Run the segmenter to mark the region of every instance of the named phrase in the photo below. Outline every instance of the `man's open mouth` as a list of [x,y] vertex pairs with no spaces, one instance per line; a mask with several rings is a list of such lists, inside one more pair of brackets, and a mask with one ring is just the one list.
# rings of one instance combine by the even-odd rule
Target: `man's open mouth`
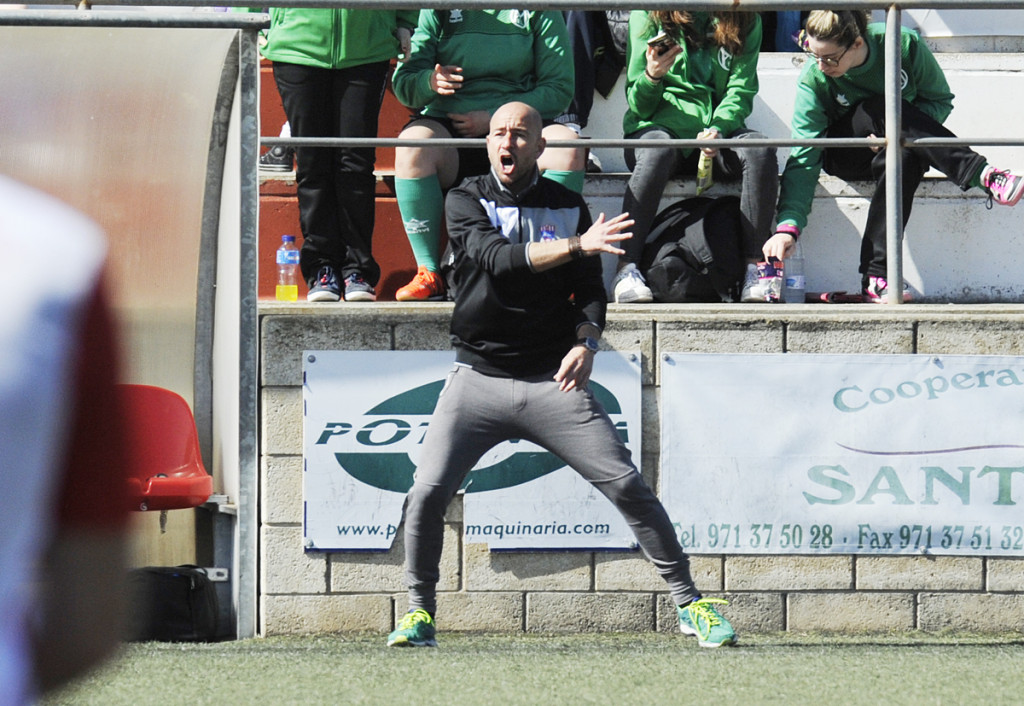
[[511,171],[515,166],[515,159],[512,155],[508,154],[504,154],[500,156],[499,160],[503,171],[507,173]]

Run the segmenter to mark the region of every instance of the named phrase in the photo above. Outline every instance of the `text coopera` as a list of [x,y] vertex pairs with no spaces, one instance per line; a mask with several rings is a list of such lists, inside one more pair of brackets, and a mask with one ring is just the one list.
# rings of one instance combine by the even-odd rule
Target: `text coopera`
[[881,386],[868,390],[856,385],[841,388],[833,396],[833,406],[841,412],[854,413],[867,409],[873,405],[884,405],[901,400],[936,400],[944,395],[962,391],[1008,387],[1024,385],[1024,380],[1014,371],[1010,369],[1001,370],[984,370],[973,373],[961,372],[948,376],[936,375],[919,380],[905,380],[891,387]]

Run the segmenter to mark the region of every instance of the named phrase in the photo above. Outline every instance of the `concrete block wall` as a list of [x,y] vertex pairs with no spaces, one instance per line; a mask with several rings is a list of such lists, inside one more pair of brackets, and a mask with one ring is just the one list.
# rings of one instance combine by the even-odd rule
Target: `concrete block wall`
[[[260,631],[265,635],[358,631],[389,632],[406,607],[403,583],[404,549],[400,535],[389,553],[306,553],[302,541],[302,425],[301,354],[306,349],[379,350],[447,350],[450,304],[290,304],[260,303],[261,389],[261,430]],[[730,600],[724,611],[740,632],[813,631],[860,632],[914,630],[1024,631],[1024,559],[975,557],[691,555],[693,574],[701,591]],[[657,488],[659,435],[658,355],[661,350],[731,353],[915,353],[1020,355],[1024,342],[1024,307],[1013,305],[958,306],[784,305],[611,305],[603,347],[642,350],[644,454],[640,464],[645,477]],[[485,545],[462,542],[462,498],[457,498],[448,512],[439,601],[439,626],[442,631],[549,632],[676,630],[674,610],[661,581],[648,562],[637,552],[539,552],[489,553]]]

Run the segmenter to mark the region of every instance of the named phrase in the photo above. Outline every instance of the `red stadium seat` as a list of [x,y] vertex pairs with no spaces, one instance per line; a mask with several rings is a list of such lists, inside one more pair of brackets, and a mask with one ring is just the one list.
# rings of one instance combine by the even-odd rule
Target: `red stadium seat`
[[163,388],[145,385],[119,385],[130,431],[129,445],[130,453],[129,483],[133,509],[140,511],[182,509],[199,506],[208,500],[212,492],[212,478],[207,472],[201,459],[197,431],[193,415],[188,403],[178,394]]

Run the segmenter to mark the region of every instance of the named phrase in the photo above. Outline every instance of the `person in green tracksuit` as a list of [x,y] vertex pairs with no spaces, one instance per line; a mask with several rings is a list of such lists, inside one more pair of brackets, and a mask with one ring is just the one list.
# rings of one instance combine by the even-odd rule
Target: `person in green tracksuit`
[[[405,139],[480,138],[486,136],[492,112],[510,100],[522,101],[537,110],[545,121],[544,136],[547,140],[577,139],[572,129],[552,123],[568,106],[574,90],[574,69],[564,20],[558,11],[504,10],[421,10],[408,60],[398,67],[393,78],[394,92],[399,101],[416,112],[398,137]],[[485,173],[489,168],[484,149],[397,147],[395,191],[403,222],[419,269],[413,280],[395,293],[399,301],[440,299],[445,289],[439,272],[443,209],[443,191],[457,184],[463,177]],[[558,180],[577,191],[582,191],[585,163],[585,150],[548,148],[538,162],[546,177]]]
[[[799,78],[791,131],[794,139],[829,137],[872,137],[885,135],[884,85],[886,78],[884,55],[885,24],[870,24],[864,11],[811,11],[799,40],[809,58]],[[875,148],[823,148],[795,146],[791,151],[782,178],[775,233],[764,246],[763,254],[780,258],[790,251],[807,223],[820,170],[847,180],[872,180],[876,182],[862,242],[860,268],[864,300],[884,304],[888,299],[886,238],[885,149]],[[953,94],[936,59],[915,31],[901,29],[902,81],[902,138],[955,137],[942,124],[952,111]],[[914,194],[926,171],[933,165],[964,190],[977,186],[987,191],[994,202],[1013,206],[1024,192],[1024,178],[990,166],[984,157],[966,146],[903,147],[903,228],[910,215]]]
[[[628,108],[623,119],[623,132],[628,140],[672,139],[759,138],[764,136],[745,127],[758,89],[757,66],[762,33],[759,17],[753,13],[739,12],[635,11],[630,14],[626,90]],[[697,150],[662,147],[626,149],[625,160],[632,172],[621,208],[635,219],[634,238],[625,244],[613,285],[615,302],[635,303],[652,301],[653,296],[637,266],[667,182],[676,174],[695,175],[700,151],[713,159],[713,174],[722,181],[741,181],[741,216],[744,250],[749,267],[740,297],[747,301],[764,301],[755,264],[760,258],[762,245],[770,237],[778,186],[778,164],[774,147],[759,147]],[[661,32],[668,36],[660,46],[648,43]]]
[[[408,55],[416,11],[283,8],[271,8],[271,24],[262,54],[273,63],[274,78],[294,137],[377,137],[379,116],[391,60],[400,54]],[[372,255],[375,206],[374,148],[309,148],[297,149],[297,192],[303,241],[299,265],[309,286],[308,301],[373,301],[381,270]]]

